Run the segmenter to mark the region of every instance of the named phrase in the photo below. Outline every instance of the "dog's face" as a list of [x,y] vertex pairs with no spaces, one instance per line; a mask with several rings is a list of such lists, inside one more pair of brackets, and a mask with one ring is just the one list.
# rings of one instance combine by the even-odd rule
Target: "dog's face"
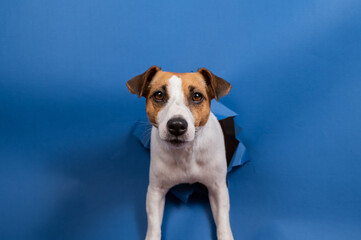
[[161,71],[159,67],[153,66],[144,73],[133,78],[127,82],[127,86],[130,92],[146,98],[146,110],[150,123],[159,129],[159,135],[160,139],[166,142],[170,147],[181,148],[194,140],[197,131],[207,123],[210,112],[210,105],[213,98],[217,100],[229,92],[231,85],[223,79],[216,76],[206,69],[203,68],[194,73],[177,73]]

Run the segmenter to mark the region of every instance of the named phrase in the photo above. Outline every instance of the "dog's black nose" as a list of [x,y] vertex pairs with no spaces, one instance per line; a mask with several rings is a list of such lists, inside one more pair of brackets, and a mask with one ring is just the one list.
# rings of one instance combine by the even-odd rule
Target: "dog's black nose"
[[167,122],[167,126],[168,130],[172,135],[176,136],[180,136],[184,134],[187,130],[188,125],[186,120],[185,120],[181,118],[172,118]]

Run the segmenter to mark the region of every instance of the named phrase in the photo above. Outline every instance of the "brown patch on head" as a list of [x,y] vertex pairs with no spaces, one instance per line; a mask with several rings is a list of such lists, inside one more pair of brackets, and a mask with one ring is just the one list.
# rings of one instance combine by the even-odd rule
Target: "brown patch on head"
[[[130,92],[138,95],[139,97],[144,96],[146,99],[146,110],[149,120],[154,126],[158,127],[157,119],[158,113],[166,104],[169,97],[167,89],[169,83],[168,80],[174,75],[175,75],[182,79],[182,87],[185,99],[185,103],[193,114],[195,127],[201,127],[205,125],[209,118],[211,101],[214,97],[218,101],[220,97],[227,95],[231,87],[229,83],[223,79],[213,74],[208,69],[202,68],[194,73],[185,73],[163,72],[158,66],[152,66],[145,72],[133,78],[127,82],[127,86]],[[160,101],[155,98],[156,93],[160,93],[165,100]],[[196,101],[194,96],[199,95],[200,93],[202,97],[202,101]]]
[[126,83],[128,89],[131,93],[136,94],[139,96],[137,97],[146,96],[147,94],[147,89],[150,83],[157,72],[161,70],[158,66],[151,66],[147,71],[142,74],[138,75],[134,77]]
[[200,68],[197,72],[201,74],[204,78],[207,84],[207,85],[210,89],[210,91],[212,98],[214,98],[218,101],[220,97],[226,96],[229,92],[231,88],[231,84],[226,81],[222,78],[219,77],[215,75],[205,68]]
[[[177,74],[182,80],[182,87],[185,95],[185,99],[186,103],[189,107],[193,115],[195,122],[195,126],[198,127],[204,126],[208,120],[210,112],[211,100],[214,98],[218,101],[220,97],[227,95],[231,88],[231,86],[228,82],[221,78],[215,75],[205,68],[201,68],[195,73],[183,73]],[[193,101],[192,97],[193,97],[195,93],[201,93],[204,98],[201,102]]]
[[[207,122],[209,117],[210,111],[211,97],[209,89],[202,75],[198,73],[184,73],[178,74],[182,81],[182,87],[184,94],[186,104],[189,108],[192,113],[194,119],[194,123],[195,127],[200,127],[204,126]],[[194,96],[199,93],[204,97],[201,101],[194,101]]]
[[[158,71],[154,76],[147,88],[146,105],[146,110],[149,121],[155,126],[158,126],[157,119],[158,114],[166,104],[169,98],[168,91],[169,79],[174,75],[182,79],[182,87],[185,99],[185,103],[191,111],[194,118],[195,127],[201,127],[205,125],[208,120],[210,112],[210,104],[212,97],[211,89],[208,87],[204,78],[201,73],[178,73],[170,72]],[[163,91],[165,98],[164,102],[158,102],[154,101],[154,93],[159,91]],[[192,101],[193,93],[200,93],[205,97],[200,103],[196,103]]]
[[[155,75],[152,80],[148,86],[147,91],[147,95],[145,96],[146,100],[146,110],[149,121],[155,126],[157,127],[158,126],[157,119],[158,114],[161,109],[165,106],[167,101],[169,97],[167,90],[168,85],[168,81],[171,77],[171,76],[175,74],[168,72],[158,71]],[[164,101],[162,102],[158,102],[154,100],[154,94],[159,91],[161,91],[164,95]]]

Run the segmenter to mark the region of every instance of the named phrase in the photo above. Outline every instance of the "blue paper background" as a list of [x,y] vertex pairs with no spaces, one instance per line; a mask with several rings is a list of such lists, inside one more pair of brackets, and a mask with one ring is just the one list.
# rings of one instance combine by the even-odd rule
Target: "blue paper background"
[[[361,37],[361,2],[357,0],[283,1],[102,1],[98,0],[58,1],[33,0],[23,1],[14,0],[0,2],[0,239],[77,239],[143,239],[146,230],[145,195],[147,185],[148,153],[131,134],[132,126],[144,111],[144,101],[128,93],[124,82],[155,64],[166,70],[183,72],[205,67],[229,81],[233,86],[231,93],[221,101],[239,114],[238,118],[243,128],[242,137],[251,159],[250,163],[230,173],[231,219],[235,239],[266,240],[344,239],[359,240],[361,235]],[[170,196],[166,205],[163,229],[165,239],[215,239],[215,229],[207,199],[200,197],[183,204]]]

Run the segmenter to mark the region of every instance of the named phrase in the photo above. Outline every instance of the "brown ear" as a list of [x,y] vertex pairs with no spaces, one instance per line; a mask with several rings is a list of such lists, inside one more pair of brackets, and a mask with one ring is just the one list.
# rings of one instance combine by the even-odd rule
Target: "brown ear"
[[139,96],[137,97],[145,96],[146,91],[145,91],[148,85],[156,73],[160,70],[162,70],[157,66],[152,66],[145,72],[144,73],[134,77],[127,82],[126,84],[128,88],[128,89],[132,94],[136,94]]
[[229,83],[225,80],[213,74],[208,70],[206,68],[202,68],[197,70],[197,72],[201,73],[205,79],[208,87],[210,88],[211,96],[211,97],[216,99],[218,102],[219,98],[220,98],[228,94],[231,88],[231,84]]

